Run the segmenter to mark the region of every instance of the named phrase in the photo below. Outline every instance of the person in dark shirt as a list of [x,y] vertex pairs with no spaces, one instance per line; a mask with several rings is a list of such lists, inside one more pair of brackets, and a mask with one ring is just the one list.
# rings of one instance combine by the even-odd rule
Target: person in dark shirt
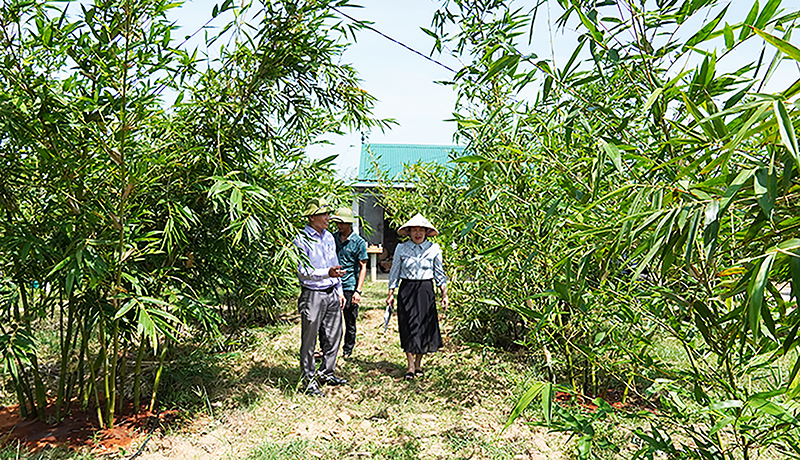
[[352,210],[348,208],[339,208],[331,218],[332,222],[336,223],[338,231],[333,234],[336,245],[336,249],[339,262],[345,273],[342,279],[342,286],[345,298],[345,306],[343,310],[345,326],[343,348],[343,357],[347,358],[352,354],[356,341],[356,323],[363,287],[365,280],[368,254],[366,241],[359,235],[353,232],[353,223],[355,223],[355,217]]

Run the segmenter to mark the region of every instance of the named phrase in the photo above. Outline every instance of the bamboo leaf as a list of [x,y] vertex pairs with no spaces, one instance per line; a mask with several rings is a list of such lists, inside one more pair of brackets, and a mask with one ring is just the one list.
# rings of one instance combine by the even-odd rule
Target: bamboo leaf
[[[768,332],[771,334],[770,338],[777,343],[777,338],[776,327],[773,319],[766,302],[762,302],[761,307],[761,316],[766,327]],[[768,288],[771,283],[767,282],[766,284]]]
[[622,172],[622,168],[621,157],[619,149],[617,146],[609,142],[603,142],[602,146],[607,155],[611,158],[613,163],[618,171]]
[[750,10],[744,22],[744,25],[740,33],[739,40],[741,41],[747,38],[752,32],[752,28],[748,27],[754,25],[756,20],[758,16],[759,8],[759,4],[758,0],[754,0],[753,5]]
[[488,161],[488,159],[482,156],[478,155],[466,155],[452,160],[453,163],[482,163]]
[[125,303],[121,309],[117,311],[116,315],[113,318],[115,321],[123,316],[131,309],[136,305],[136,301],[132,299],[129,300],[129,301]]
[[530,404],[536,396],[538,396],[543,390],[546,384],[542,382],[537,382],[530,386],[523,395],[517,402],[504,427],[503,431],[509,427],[522,413]]
[[232,188],[231,191],[229,200],[230,212],[232,216],[237,216],[242,211],[243,205],[243,196],[241,190],[238,188]]
[[552,413],[553,403],[554,389],[552,383],[547,382],[544,386],[542,392],[542,409],[544,417],[548,427],[552,424]]
[[756,169],[748,169],[740,172],[731,184],[726,190],[720,202],[719,214],[724,215],[738,191],[755,173]]
[[721,165],[727,165],[732,153],[730,149],[723,151],[712,161],[701,170],[699,174],[704,174],[704,175],[709,173]]
[[713,436],[715,434],[720,430],[728,426],[736,420],[736,417],[732,416],[726,416],[717,421],[709,432],[709,436]]
[[751,280],[750,286],[748,289],[749,302],[747,311],[748,315],[748,323],[755,339],[759,336],[760,328],[762,306],[764,299],[764,293],[766,285],[775,255],[775,253],[770,253],[761,261],[755,276]]
[[468,234],[475,226],[478,223],[480,218],[478,217],[477,217],[473,219],[461,230],[460,235],[461,239],[462,238]]
[[797,79],[791,86],[781,93],[782,96],[786,99],[790,99],[797,95],[800,91],[800,79]]
[[602,33],[598,29],[594,22],[591,21],[589,17],[586,16],[580,8],[574,8],[584,26],[588,29],[591,35],[595,42],[599,43],[603,43]]
[[795,340],[797,336],[798,329],[800,329],[800,321],[798,321],[786,336],[784,340],[782,345],[784,354],[787,354],[794,346]]
[[758,120],[760,120],[764,113],[770,106],[769,102],[765,102],[759,106],[759,107],[747,120],[744,124],[739,127],[735,135],[728,145],[729,150],[734,150],[742,140],[746,137],[751,126]]
[[333,163],[338,157],[338,154],[333,154],[321,159],[317,160],[312,163],[312,167],[321,168],[328,165]]
[[796,164],[800,167],[800,153],[798,150],[798,145],[793,125],[785,106],[781,100],[775,100],[773,103],[773,107],[777,118],[780,135],[783,144],[795,159]]
[[593,201],[590,205],[580,211],[584,214],[591,209],[612,198],[613,197],[625,192],[634,186],[631,184],[627,184],[622,187],[611,192],[602,197],[597,200]]
[[753,28],[753,31],[760,36],[766,41],[791,58],[796,61],[800,61],[800,50],[789,42],[775,36],[759,29],[760,28]]
[[687,270],[691,268],[692,256],[694,252],[694,243],[702,211],[701,209],[697,209],[694,214],[688,226],[687,237],[684,258]]
[[790,267],[792,279],[792,293],[796,303],[800,303],[800,252],[794,250],[790,260]]
[[763,399],[755,398],[747,401],[747,406],[752,408],[759,412],[761,412],[772,416],[784,423],[789,423],[794,425],[798,425],[798,420],[793,416],[784,408],[780,405]]
[[800,392],[800,379],[797,378],[798,374],[800,371],[800,357],[799,355],[796,361],[789,374],[787,381],[787,386],[789,390],[787,393],[787,399],[792,400],[796,398]]
[[712,126],[709,122],[705,121],[708,117],[703,114],[692,100],[687,97],[687,95],[682,93],[681,95],[687,109],[692,115],[696,122],[704,132],[708,138],[713,139],[717,136]]
[[768,168],[759,168],[755,175],[754,186],[754,191],[757,201],[767,218],[771,220],[777,192],[777,179],[774,175],[770,174]]
[[515,67],[519,61],[519,55],[514,54],[503,56],[493,63],[486,73],[481,77],[480,82],[484,82],[490,79],[497,74],[507,68]]
[[735,40],[734,38],[733,31],[729,24],[726,23],[723,30],[724,35],[725,45],[727,49],[732,49],[735,44]]
[[719,217],[719,202],[716,200],[712,200],[707,205],[705,209],[704,238],[703,244],[705,253],[706,261],[710,263],[716,250],[718,234],[720,226]]
[[73,260],[72,256],[67,256],[54,266],[47,275],[46,277],[48,278],[50,277],[54,274],[62,269],[62,268]]
[[687,49],[700,43],[708,39],[714,30],[726,13],[729,5],[725,5],[727,6],[711,21],[707,23],[693,36],[684,44],[684,49]]
[[142,307],[138,308],[137,325],[137,330],[139,335],[149,339],[154,350],[157,350],[158,340],[157,329],[146,308]]
[[[157,309],[150,309],[149,312],[151,316],[155,319],[156,318],[176,324],[180,324],[182,322],[178,318],[166,311]],[[162,328],[161,332],[166,332],[166,330]],[[166,323],[161,322],[162,326],[166,325]]]
[[759,15],[755,23],[754,28],[760,29],[767,25],[774,15],[780,5],[782,0],[769,0]]
[[551,74],[545,77],[545,79],[542,91],[542,102],[545,102],[547,99],[551,90],[554,80]]
[[167,307],[171,307],[171,304],[165,301],[157,299],[152,297],[144,296],[139,296],[138,299],[139,301]]
[[658,252],[661,248],[661,246],[667,236],[662,236],[662,237],[654,241],[651,246],[646,256],[639,263],[637,269],[634,274],[632,279],[634,280],[638,279],[643,271],[650,263],[654,257]]
[[647,100],[643,109],[643,112],[647,112],[652,106],[656,101],[658,97],[662,94],[663,90],[663,87],[658,87],[651,93]]
[[569,74],[569,70],[572,65],[576,59],[583,47],[586,42],[582,41],[575,49],[572,54],[570,58],[565,65],[563,69],[560,73],[560,80],[566,80]]
[[[484,123],[478,120],[470,119],[458,118],[457,120],[458,126],[465,129],[468,128],[472,128],[479,127],[483,126]],[[452,160],[455,161],[457,160]]]

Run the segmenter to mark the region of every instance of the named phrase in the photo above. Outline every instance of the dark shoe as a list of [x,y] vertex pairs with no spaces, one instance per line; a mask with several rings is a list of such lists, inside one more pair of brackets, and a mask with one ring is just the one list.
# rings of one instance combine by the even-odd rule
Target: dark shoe
[[308,385],[304,392],[307,395],[315,397],[325,397],[325,395],[319,388],[317,384],[312,382],[312,383]]
[[412,372],[408,372],[403,376],[404,380],[409,381],[414,380],[415,378],[415,374]]
[[416,369],[414,373],[416,377],[422,377],[424,375],[424,371],[421,369]]
[[351,357],[352,352],[343,352],[342,357],[345,359],[347,359]]
[[316,360],[320,360],[323,356],[322,352],[318,351],[315,351],[314,354],[314,359]]
[[337,377],[334,375],[323,375],[318,378],[323,383],[329,385],[343,385],[347,384],[347,380],[343,378]]

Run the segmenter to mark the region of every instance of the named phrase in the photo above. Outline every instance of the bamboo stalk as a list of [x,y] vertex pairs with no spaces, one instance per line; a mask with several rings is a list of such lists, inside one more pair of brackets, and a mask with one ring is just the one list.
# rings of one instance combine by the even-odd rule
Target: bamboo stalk
[[87,399],[90,392],[91,393],[94,394],[95,398],[96,409],[98,420],[98,426],[104,426],[103,419],[102,411],[102,407],[99,396],[97,388],[97,382],[96,371],[100,364],[104,351],[101,349],[100,353],[95,363],[89,366],[90,373],[90,377],[91,381],[87,390]]
[[[62,341],[61,348],[61,357],[59,379],[57,386],[57,393],[55,411],[55,416],[56,420],[61,420],[61,411],[64,404],[66,393],[69,393],[65,387],[65,380],[67,377],[67,369],[70,356],[72,352],[72,341],[74,314],[74,307],[71,298],[67,306],[67,331]],[[60,309],[61,313],[61,326],[63,329],[63,304]]]
[[[92,384],[91,381],[88,385],[84,382],[85,372],[84,367],[88,357],[88,343],[90,332],[87,328],[86,319],[84,317],[83,326],[80,331],[81,335],[81,346],[79,352],[77,372],[77,383],[79,390],[79,398],[82,402],[83,409],[87,407],[90,396],[91,388]],[[91,371],[92,364],[90,362],[89,366]]]
[[[109,373],[108,350],[104,334],[105,333],[102,320],[98,323],[98,338],[100,342],[102,363],[103,369],[103,376],[104,394],[106,399],[105,418],[107,419],[109,413],[108,402],[110,391]],[[97,411],[103,411],[100,406]],[[99,400],[98,401],[98,405],[100,405]],[[101,426],[104,426],[101,422]]]
[[116,370],[119,358],[119,320],[115,320],[112,326],[112,351],[111,362],[108,369],[106,401],[106,416],[108,428],[113,428],[116,402],[117,388]]
[[148,410],[153,413],[154,409],[158,388],[163,369],[163,365],[166,351],[166,346],[164,346],[161,353],[159,360],[160,364],[156,374],[153,386],[149,408]]
[[140,402],[141,380],[141,372],[142,362],[146,343],[143,333],[140,338],[140,341],[134,373],[134,387],[133,391],[134,399],[134,406],[133,410],[135,414],[139,412]]
[[117,380],[117,406],[116,413],[123,413],[125,392],[125,385],[127,381],[128,368],[126,356],[127,356],[128,346],[123,343],[120,355],[119,374]]
[[[43,420],[44,414],[44,410],[47,404],[46,399],[46,394],[42,380],[38,370],[38,360],[35,352],[31,352],[26,354],[31,363],[31,369],[35,394],[35,399],[31,396],[31,404],[35,402],[34,411],[39,419]],[[24,281],[18,280],[18,287],[20,295],[20,301],[22,305],[22,310],[24,321],[24,328],[29,335],[33,337],[31,325],[29,318],[36,317],[30,310],[30,305]]]
[[[577,387],[576,378],[574,373],[574,369],[572,355],[568,343],[565,343],[565,352],[567,356],[570,379],[571,384],[574,391],[577,391]],[[560,314],[556,315],[558,325],[561,332],[562,337],[564,337],[565,341],[569,341],[564,333],[564,328],[562,319]]]

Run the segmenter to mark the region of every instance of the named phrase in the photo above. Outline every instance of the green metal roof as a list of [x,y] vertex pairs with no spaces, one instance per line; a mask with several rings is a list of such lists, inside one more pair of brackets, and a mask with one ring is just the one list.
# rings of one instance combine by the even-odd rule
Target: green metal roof
[[444,145],[385,144],[362,144],[358,176],[357,181],[361,183],[372,183],[377,182],[377,176],[374,168],[376,163],[379,170],[387,173],[390,178],[396,178],[401,174],[405,165],[419,163],[436,163],[444,165],[449,162],[451,153],[460,156],[464,150],[464,146]]

